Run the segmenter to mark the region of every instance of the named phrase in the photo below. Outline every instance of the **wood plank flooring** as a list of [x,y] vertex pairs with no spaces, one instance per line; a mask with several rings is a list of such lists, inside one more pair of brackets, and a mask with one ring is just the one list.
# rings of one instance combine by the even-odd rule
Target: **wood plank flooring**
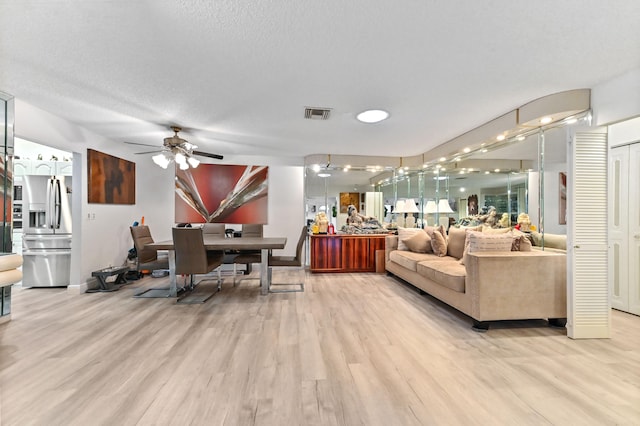
[[[141,287],[162,285],[166,279],[145,278],[112,293],[70,295],[63,289],[13,289],[13,320],[0,327],[0,425],[28,425],[515,425],[640,425],[640,317],[613,311],[613,338],[600,340],[570,340],[564,330],[549,328],[543,320],[495,323],[487,334],[472,332],[469,318],[394,278],[376,274],[307,274],[305,293],[260,295],[257,280],[244,280],[235,288],[227,276],[222,291],[201,305],[176,305],[174,300],[131,298]],[[201,284],[198,291],[214,290],[215,282]]]

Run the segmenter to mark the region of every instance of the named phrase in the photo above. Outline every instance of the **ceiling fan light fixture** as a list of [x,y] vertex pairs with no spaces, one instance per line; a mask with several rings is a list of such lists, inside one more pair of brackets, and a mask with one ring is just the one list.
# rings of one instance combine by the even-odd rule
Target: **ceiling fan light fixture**
[[186,158],[185,155],[180,152],[176,152],[178,153],[175,153],[175,162],[180,165],[182,166],[183,164],[187,166],[188,167]]
[[165,154],[164,152],[163,152],[153,156],[152,157],[153,162],[164,169],[168,169],[167,168],[171,161]]
[[192,168],[197,168],[200,163],[200,161],[194,157],[191,156],[187,158],[187,161]]

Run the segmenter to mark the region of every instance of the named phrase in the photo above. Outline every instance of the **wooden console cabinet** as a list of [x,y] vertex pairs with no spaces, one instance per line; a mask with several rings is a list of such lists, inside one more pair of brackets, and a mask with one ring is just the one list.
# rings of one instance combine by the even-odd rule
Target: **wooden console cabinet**
[[365,235],[335,234],[337,235],[311,235],[311,245],[310,256],[311,272],[376,272],[376,251],[385,250],[385,234]]

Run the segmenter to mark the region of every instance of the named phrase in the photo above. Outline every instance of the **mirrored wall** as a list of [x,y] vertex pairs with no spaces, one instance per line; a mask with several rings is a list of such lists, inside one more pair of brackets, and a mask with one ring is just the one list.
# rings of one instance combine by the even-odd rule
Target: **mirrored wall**
[[354,204],[362,214],[375,217],[389,229],[398,227],[423,227],[427,225],[444,225],[445,229],[454,224],[471,226],[481,224],[494,227],[519,227],[518,216],[525,215],[521,217],[524,229],[561,234],[566,234],[567,139],[569,126],[584,124],[591,116],[586,112],[579,116],[553,125],[523,131],[513,137],[468,153],[464,153],[449,161],[434,162],[411,167],[396,167],[386,164],[373,164],[357,168],[344,164],[309,164],[306,168],[306,217],[310,224],[318,212],[325,211],[337,230],[341,230],[346,221],[346,204]]

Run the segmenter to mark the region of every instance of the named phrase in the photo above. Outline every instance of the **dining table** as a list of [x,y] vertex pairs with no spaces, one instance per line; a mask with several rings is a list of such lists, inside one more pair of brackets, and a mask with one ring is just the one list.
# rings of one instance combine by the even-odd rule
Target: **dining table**
[[[221,238],[218,236],[209,236],[205,234],[203,237],[205,249],[209,251],[229,251],[260,250],[261,254],[260,273],[260,282],[261,294],[265,295],[269,293],[270,284],[270,275],[268,272],[268,259],[271,250],[278,249],[284,249],[287,239],[284,237],[251,237],[229,238]],[[177,297],[178,290],[177,284],[174,243],[172,239],[147,244],[144,246],[156,250],[164,250],[168,251],[169,266],[169,287],[167,291],[166,297]]]

